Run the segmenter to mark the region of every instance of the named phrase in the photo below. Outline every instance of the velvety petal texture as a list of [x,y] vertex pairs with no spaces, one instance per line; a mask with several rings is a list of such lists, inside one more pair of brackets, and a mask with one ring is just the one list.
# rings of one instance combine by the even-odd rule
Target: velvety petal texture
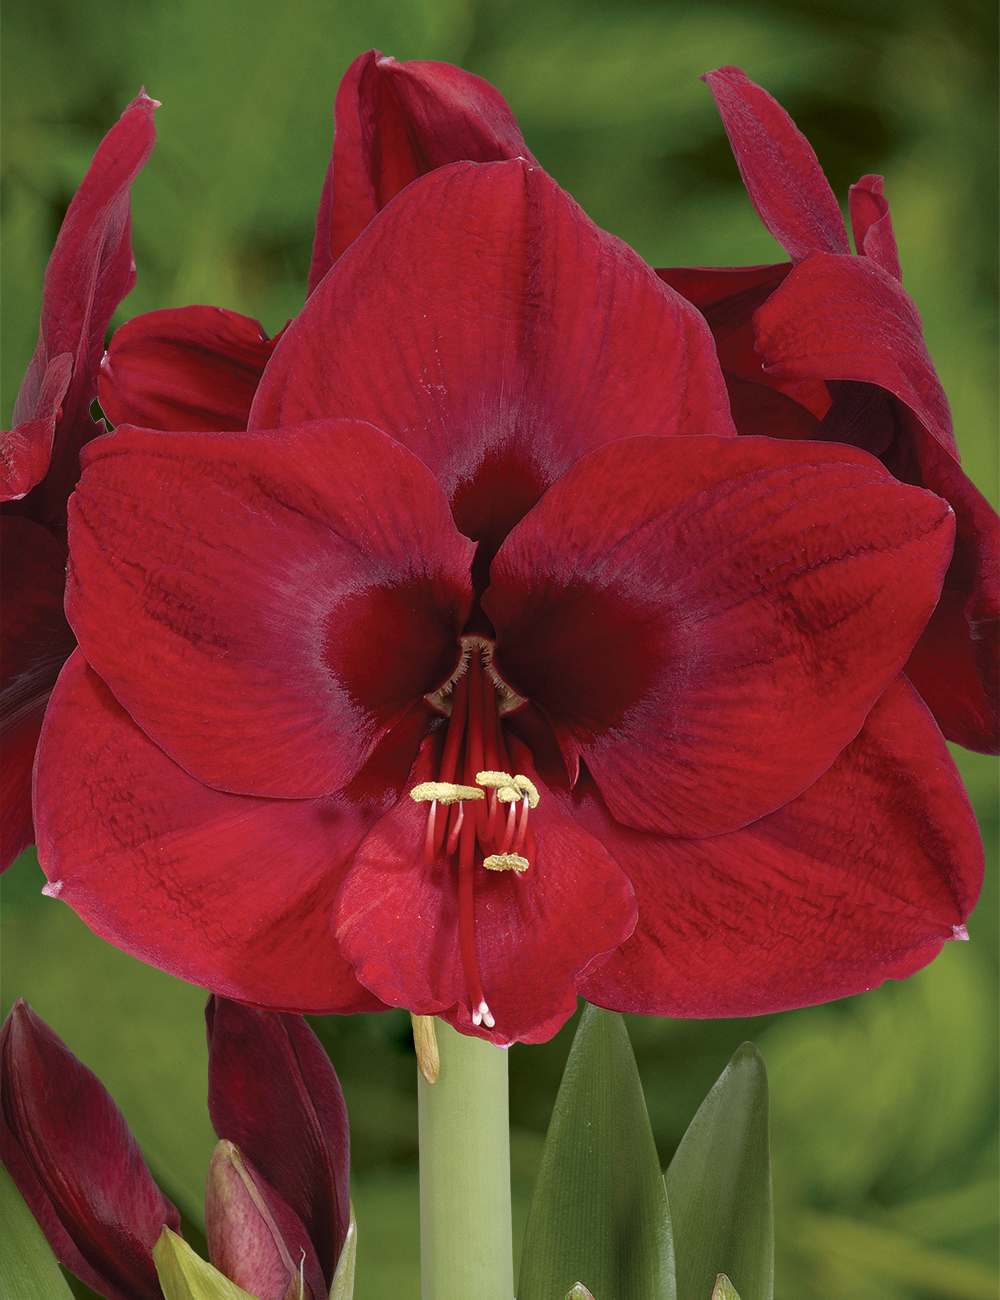
[[461,163],[439,169],[409,185],[358,237],[285,332],[263,377],[252,408],[250,428],[266,429],[323,416],[369,419],[415,452],[440,482],[461,532],[481,542],[484,565],[512,526],[580,455],[612,439],[639,434],[732,433],[729,408],[709,331],[700,315],[668,288],[623,243],[603,232],[536,166],[519,160],[490,164]]
[[[347,800],[267,800],[222,794],[191,778],[144,735],[77,651],[63,669],[40,741],[36,786],[39,857],[50,880],[45,891],[71,905],[95,933],[143,960],[223,995],[301,1010],[342,1013],[381,1010],[382,1003],[358,983],[328,931],[333,902],[342,874],[375,817]],[[101,775],[81,789],[83,773]]]
[[838,204],[810,144],[775,100],[737,67],[726,66],[702,76],[711,89],[749,195],[767,229],[796,263],[816,249],[835,254],[850,253],[846,230]]
[[[412,453],[375,428],[355,421],[321,422],[254,435],[163,434],[124,427],[89,449],[85,474],[73,501],[67,613],[88,659],[138,724],[190,774],[220,789],[239,793],[299,798],[330,793],[346,785],[415,700],[441,686],[457,666],[457,637],[469,613],[472,544],[456,531],[439,485]],[[104,593],[99,607],[86,594],[95,584]]]
[[516,158],[534,162],[508,104],[494,87],[480,78],[451,64],[426,61],[399,62],[372,49],[355,60],[344,76],[336,97],[334,148],[320,201],[309,284],[310,294],[336,260],[386,204],[416,178],[436,168],[456,161],[490,162]]
[[209,1111],[216,1133],[232,1141],[304,1224],[322,1270],[318,1289],[311,1280],[316,1296],[327,1295],[350,1222],[348,1117],[340,1085],[331,1062],[315,1034],[300,1016],[268,1012],[213,996],[206,1009],[209,1049]]
[[150,155],[155,139],[152,111],[159,105],[142,91],[103,140],[67,212],[46,271],[39,341],[15,403],[11,446],[3,460],[2,498],[20,497],[46,477],[39,504],[45,523],[63,521],[66,500],[77,477],[79,449],[103,429],[93,423],[89,408],[96,394],[97,369],[103,351],[105,332],[116,307],[135,284],[136,274],[131,248],[130,186]]
[[[443,855],[429,868],[421,860],[427,807],[404,797],[378,823],[360,848],[337,899],[334,927],[341,948],[363,983],[390,1004],[405,1005],[417,1014],[438,1014],[462,1032],[476,1033],[504,1047],[514,1041],[547,1041],[576,1009],[575,977],[630,935],[637,919],[630,882],[597,838],[583,830],[549,793],[524,747],[511,741],[516,770],[535,782],[541,797],[530,819],[537,842],[536,867],[524,872],[475,869],[476,956],[496,1028],[473,1026],[458,936],[458,898],[454,870]],[[434,777],[440,735],[427,738],[406,789]]]
[[197,306],[155,311],[135,317],[116,331],[100,366],[98,395],[101,407],[113,425],[127,423],[161,430],[209,430],[236,431],[245,429],[257,384],[275,345],[256,320],[217,307]]
[[781,810],[740,831],[707,839],[678,841],[628,830],[609,816],[590,781],[581,784],[572,796],[573,815],[612,852],[634,884],[640,919],[632,938],[579,985],[581,994],[594,1003],[623,1011],[701,1017],[757,1015],[845,996],[873,988],[887,978],[904,978],[930,961],[947,939],[965,937],[962,923],[976,900],[982,879],[982,851],[974,816],[957,772],[930,713],[901,677],[872,709],[860,734],[817,783]]
[[751,439],[626,439],[593,453],[562,478],[505,542],[493,564],[484,606],[497,632],[496,666],[505,680],[546,714],[572,767],[584,758],[614,816],[626,825],[678,835],[716,835],[770,813],[811,785],[859,730],[870,707],[899,671],[936,602],[955,536],[951,511],[940,498],[896,484],[874,458],[846,448]]
[[41,1226],[59,1261],[107,1300],[163,1300],[150,1252],[164,1226],[180,1231],[178,1212],[156,1186],[122,1115],[99,1080],[87,1070],[23,1000],[18,1000],[0,1031],[0,1101],[3,1162]]

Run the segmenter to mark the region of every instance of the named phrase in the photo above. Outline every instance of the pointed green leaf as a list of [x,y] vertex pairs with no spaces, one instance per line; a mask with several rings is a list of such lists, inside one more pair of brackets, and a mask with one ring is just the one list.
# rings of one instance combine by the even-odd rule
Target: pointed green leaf
[[632,1049],[621,1015],[588,1005],[577,1030],[551,1120],[526,1227],[517,1294],[520,1300],[547,1300],[573,1292],[574,1285],[584,1285],[600,1300],[676,1300],[669,1214],[657,1156]]
[[577,1283],[566,1296],[566,1300],[595,1300],[591,1292],[584,1286],[580,1283]]
[[733,1278],[743,1300],[773,1300],[773,1220],[770,1167],[767,1077],[762,1058],[753,1043],[742,1044],[690,1123],[664,1179],[674,1228],[678,1293],[686,1298],[710,1295],[720,1271]]
[[357,1240],[357,1229],[353,1201],[350,1205],[350,1220],[348,1230],[336,1268],[329,1295],[329,1300],[353,1300]]
[[63,1277],[49,1243],[6,1169],[0,1164],[0,1220],[3,1224],[3,1249],[0,1253],[0,1294],[8,1300],[72,1300],[72,1293]]
[[715,1286],[713,1290],[711,1300],[740,1300],[738,1293],[728,1278],[724,1273],[720,1273],[717,1278]]
[[181,1237],[165,1226],[153,1250],[153,1258],[165,1300],[255,1300],[252,1296],[195,1253]]

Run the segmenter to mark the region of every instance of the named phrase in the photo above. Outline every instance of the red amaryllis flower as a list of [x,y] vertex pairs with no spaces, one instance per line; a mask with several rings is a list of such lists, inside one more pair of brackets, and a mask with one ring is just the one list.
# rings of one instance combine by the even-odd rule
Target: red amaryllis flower
[[706,74],[751,198],[766,227],[793,259],[791,264],[743,268],[676,268],[658,273],[703,311],[715,335],[739,433],[844,442],[872,452],[902,481],[926,487],[948,500],[956,512],[957,542],[939,603],[907,664],[906,673],[932,709],[946,737],[971,749],[998,752],[998,632],[1000,612],[1000,531],[996,514],[961,469],[948,404],[925,346],[918,311],[901,286],[899,260],[881,176],[866,176],[850,190],[850,211],[857,256],[852,256],[840,209],[811,147],[782,108],[737,67]]
[[31,770],[45,706],[58,674],[75,643],[62,611],[66,552],[66,501],[78,478],[80,448],[106,429],[90,417],[107,327],[117,305],[133,287],[136,277],[130,242],[129,189],[154,145],[153,102],[141,91],[103,141],[65,217],[45,277],[39,341],[14,407],[13,428],[0,437],[0,557],[4,595],[0,697],[0,796],[0,871],[34,841],[31,813]]
[[[440,166],[459,161],[490,162],[518,158],[534,162],[509,107],[498,91],[480,78],[450,64],[425,61],[399,62],[372,49],[357,58],[346,72],[336,96],[334,147],[319,203],[308,290],[311,294],[333,263],[382,208],[412,180]],[[236,430],[246,428],[255,389],[277,340],[268,338],[258,321],[215,307],[195,306],[148,313],[134,318],[116,332],[101,369],[99,402],[114,424],[127,422],[160,429]]]
[[[371,222],[333,266],[276,347],[256,393],[248,433],[170,433],[126,427],[91,447],[72,509],[69,616],[83,649],[66,667],[46,727],[37,775],[40,857],[56,893],[113,943],[240,1000],[319,1011],[399,1004],[503,1043],[547,1038],[572,1012],[578,985],[604,1004],[688,1014],[738,1014],[837,996],[917,968],[960,928],[976,894],[981,861],[973,817],[933,722],[897,676],[934,605],[953,545],[951,511],[937,496],[897,483],[869,454],[846,447],[734,438],[722,379],[704,320],[618,241],[598,230],[537,167],[521,161],[446,166],[410,184]],[[919,830],[895,843],[897,806]]]
[[[346,1111],[336,1073],[314,1034],[300,1017],[252,1009],[212,998],[207,1009],[209,1036],[209,1112],[220,1141],[210,1165],[206,1203],[206,1226],[211,1261],[219,1271],[260,1300],[283,1300],[288,1294],[318,1300],[327,1295],[349,1229],[349,1137]],[[3,1160],[61,1262],[106,1300],[163,1300],[151,1252],[165,1227],[179,1232],[179,1214],[157,1187],[122,1116],[107,1091],[21,999],[0,1031],[0,1132]]]

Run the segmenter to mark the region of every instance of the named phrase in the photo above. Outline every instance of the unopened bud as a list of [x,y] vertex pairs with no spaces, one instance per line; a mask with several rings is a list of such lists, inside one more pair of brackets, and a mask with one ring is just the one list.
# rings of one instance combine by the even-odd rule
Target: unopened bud
[[740,1300],[738,1293],[733,1285],[725,1274],[721,1273],[717,1276],[715,1285],[712,1294],[711,1300]]

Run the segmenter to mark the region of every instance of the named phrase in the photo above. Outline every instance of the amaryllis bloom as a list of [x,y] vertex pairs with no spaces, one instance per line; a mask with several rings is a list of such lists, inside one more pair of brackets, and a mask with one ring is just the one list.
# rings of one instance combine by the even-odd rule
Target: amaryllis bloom
[[0,694],[0,871],[34,841],[31,812],[31,771],[46,703],[59,671],[76,643],[62,613],[66,557],[66,501],[78,478],[80,448],[106,429],[90,415],[107,328],[116,307],[134,285],[136,277],[130,242],[130,187],[154,145],[153,109],[158,105],[141,92],[104,139],[66,215],[46,271],[39,341],[15,403],[12,429],[0,435],[0,559],[4,597]]
[[596,228],[538,167],[521,159],[443,166],[411,182],[352,240],[279,340],[258,384],[246,432],[165,432],[125,426],[91,446],[73,503],[67,612],[82,647],[65,668],[48,715],[36,776],[39,853],[54,893],[115,944],[231,998],[303,1011],[350,1011],[398,1004],[501,1043],[548,1038],[575,1008],[577,991],[604,1005],[666,1014],[745,1014],[838,996],[914,970],[961,930],[978,888],[982,857],[972,813],[934,722],[899,674],[935,605],[953,546],[952,512],[938,496],[897,482],[870,454],[845,446],[736,437],[711,335],[701,316],[620,242]]
[[[209,1112],[220,1141],[210,1164],[206,1202],[207,1237],[212,1264],[257,1300],[322,1300],[327,1296],[349,1228],[349,1131],[342,1093],[332,1065],[312,1031],[300,1017],[257,1010],[211,998],[207,1012],[209,1031]],[[180,1233],[179,1214],[157,1187],[122,1116],[102,1084],[21,999],[0,1031],[0,1133],[3,1160],[61,1263],[106,1300],[163,1300],[152,1251],[164,1229]]]
[[998,752],[998,632],[1000,613],[1000,532],[996,513],[961,469],[948,403],[924,343],[919,312],[901,285],[899,259],[881,176],[865,176],[850,190],[850,215],[857,255],[852,255],[841,211],[811,147],[782,108],[739,69],[728,67],[706,74],[749,194],[764,224],[793,262],[744,268],[676,268],[658,273],[702,310],[715,336],[739,433],[843,442],[872,452],[899,480],[928,488],[949,501],[956,513],[956,548],[937,607],[906,666],[907,675],[930,706],[947,738],[975,750]]

